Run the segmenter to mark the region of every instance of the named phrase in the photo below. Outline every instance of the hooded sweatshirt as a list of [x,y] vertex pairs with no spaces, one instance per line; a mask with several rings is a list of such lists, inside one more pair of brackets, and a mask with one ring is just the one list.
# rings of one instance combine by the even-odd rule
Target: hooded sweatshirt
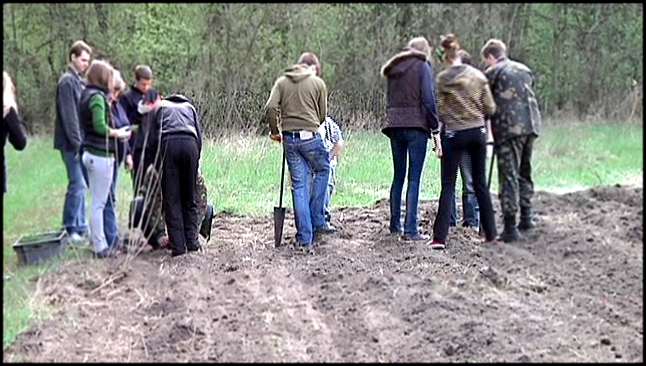
[[306,65],[295,65],[286,70],[283,76],[277,79],[273,87],[268,101],[265,106],[265,117],[269,124],[272,134],[278,134],[278,120],[280,115],[281,131],[298,131],[303,130],[310,131],[315,133],[327,115],[327,89],[324,81],[320,78]]
[[495,112],[496,108],[487,79],[481,71],[469,65],[454,65],[440,72],[437,77],[438,102],[440,118],[446,131],[456,131],[485,126],[485,116],[492,116]]

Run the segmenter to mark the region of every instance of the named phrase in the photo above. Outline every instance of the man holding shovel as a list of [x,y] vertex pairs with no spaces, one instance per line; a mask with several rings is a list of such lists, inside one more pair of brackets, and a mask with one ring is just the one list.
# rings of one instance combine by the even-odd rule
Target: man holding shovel
[[[528,230],[534,227],[532,220],[531,199],[534,192],[531,170],[531,159],[534,142],[540,133],[541,125],[541,116],[533,89],[534,85],[534,77],[532,71],[524,64],[510,60],[507,56],[507,47],[501,40],[492,39],[487,42],[481,51],[481,57],[485,60],[487,67],[486,73],[497,108],[497,111],[490,121],[494,137],[499,179],[499,197],[504,220],[504,228],[501,238],[504,242],[514,242],[521,238],[519,230]],[[516,217],[520,205],[520,221],[518,225]]]
[[[287,69],[284,75],[276,80],[264,109],[265,117],[269,124],[271,140],[283,143],[283,163],[287,163],[293,188],[292,192],[295,218],[297,230],[296,239],[300,248],[306,252],[311,249],[315,233],[330,233],[337,230],[325,221],[325,202],[330,170],[329,154],[318,131],[320,125],[327,115],[327,88],[324,81],[317,76],[320,72],[320,63],[315,54],[307,52],[301,55],[297,64]],[[275,208],[276,245],[280,244],[285,211],[282,207],[282,196],[283,180],[281,176],[281,194],[280,207]],[[315,176],[310,198],[310,180],[313,172]],[[278,128],[278,115],[281,121],[281,129]]]

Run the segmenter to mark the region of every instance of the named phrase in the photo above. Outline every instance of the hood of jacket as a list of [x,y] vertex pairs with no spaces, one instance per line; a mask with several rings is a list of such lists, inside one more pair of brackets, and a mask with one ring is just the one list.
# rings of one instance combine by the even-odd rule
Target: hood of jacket
[[382,66],[381,71],[382,76],[387,77],[399,77],[403,75],[415,62],[417,60],[427,61],[427,56],[423,53],[414,49],[406,48],[403,51],[397,54],[390,59]]
[[172,94],[163,99],[175,103],[188,103],[192,105],[193,105],[193,103],[191,99],[182,94]]
[[312,76],[315,76],[315,72],[309,66],[302,64],[297,64],[290,67],[285,70],[284,76],[293,82],[298,83]]
[[487,83],[487,79],[483,74],[473,67],[468,65],[463,64],[449,67],[438,74],[437,78],[438,84],[445,88],[460,88],[469,89],[480,86]]

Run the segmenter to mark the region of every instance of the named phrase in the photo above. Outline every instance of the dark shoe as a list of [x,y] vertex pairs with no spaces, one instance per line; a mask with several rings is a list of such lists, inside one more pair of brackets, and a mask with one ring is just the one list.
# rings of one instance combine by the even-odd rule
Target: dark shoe
[[463,221],[461,225],[463,226],[461,227],[471,228],[475,228],[479,226],[476,222],[468,221]]
[[214,206],[211,204],[207,204],[205,215],[200,228],[199,234],[203,237],[208,241],[210,240],[212,225],[214,218]]
[[337,229],[333,226],[330,224],[328,223],[323,226],[319,227],[318,227],[314,229],[315,233],[326,234],[331,234],[337,232]]
[[197,244],[195,247],[195,245],[188,247],[187,245],[187,251],[190,252],[195,252],[202,251],[202,249],[201,245]]
[[313,252],[312,250],[314,246],[313,244],[309,244],[305,245],[298,245],[297,249],[302,253],[305,254],[310,254]]
[[501,240],[506,243],[509,243],[517,241],[521,239],[521,235],[516,225],[515,218],[514,216],[504,217],[504,228],[503,232],[500,236]]
[[418,233],[416,234],[411,236],[405,234],[401,236],[400,240],[404,242],[426,241],[430,239],[430,236]]
[[428,245],[429,245],[430,249],[437,250],[445,250],[446,248],[446,243],[443,241],[437,239],[433,239]]
[[187,254],[187,251],[178,252],[172,251],[171,253],[171,257],[175,257]]
[[518,230],[525,231],[535,228],[535,225],[533,221],[533,216],[530,208],[521,208],[521,213],[520,222],[517,226]]
[[93,257],[97,259],[114,258],[118,257],[117,256],[117,252],[111,249],[112,248],[107,248],[102,251],[98,253],[93,253]]
[[116,254],[120,253],[127,253],[127,246],[123,241],[121,238],[117,239],[116,244],[112,245],[113,246],[108,246],[108,249]]

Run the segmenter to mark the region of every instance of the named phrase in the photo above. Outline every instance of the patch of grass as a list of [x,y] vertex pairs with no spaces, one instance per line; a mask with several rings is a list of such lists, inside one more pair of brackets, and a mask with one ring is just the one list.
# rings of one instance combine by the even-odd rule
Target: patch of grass
[[45,274],[57,270],[62,262],[72,259],[89,258],[91,252],[84,250],[67,250],[59,257],[36,265],[17,268],[13,266],[9,269],[5,268],[3,275],[3,350],[11,345],[20,333],[28,329],[32,323],[48,317],[53,309],[44,304],[38,303],[34,293],[39,278]]
[[[3,346],[7,347],[28,325],[42,313],[42,309],[32,303],[33,280],[42,274],[56,268],[57,260],[36,267],[16,268],[16,257],[11,246],[20,236],[57,230],[61,225],[61,215],[67,181],[63,164],[59,153],[51,147],[51,137],[40,139],[32,138],[26,150],[18,153],[10,147],[6,148],[8,191],[4,196],[3,215],[3,252],[4,276],[10,275],[11,279],[3,283]],[[536,191],[621,183],[643,177],[643,125],[604,124],[602,125],[546,126],[543,135],[536,143],[533,166]],[[278,200],[282,151],[279,144],[271,142],[267,137],[232,137],[215,141],[205,141],[203,156],[203,170],[209,192],[209,201],[214,202],[217,210],[254,215],[269,215]],[[388,138],[380,133],[347,132],[345,149],[339,162],[336,193],[333,199],[333,207],[363,205],[371,205],[375,200],[388,197],[392,174],[392,160]],[[438,198],[440,187],[439,173],[440,164],[431,151],[430,144],[422,182],[421,199]],[[130,174],[120,170],[117,204],[120,222],[124,224],[132,195]],[[284,205],[291,207],[291,195],[286,188]],[[496,169],[491,190],[497,190]],[[68,252],[62,258],[81,255]],[[89,207],[89,197],[85,204]]]

